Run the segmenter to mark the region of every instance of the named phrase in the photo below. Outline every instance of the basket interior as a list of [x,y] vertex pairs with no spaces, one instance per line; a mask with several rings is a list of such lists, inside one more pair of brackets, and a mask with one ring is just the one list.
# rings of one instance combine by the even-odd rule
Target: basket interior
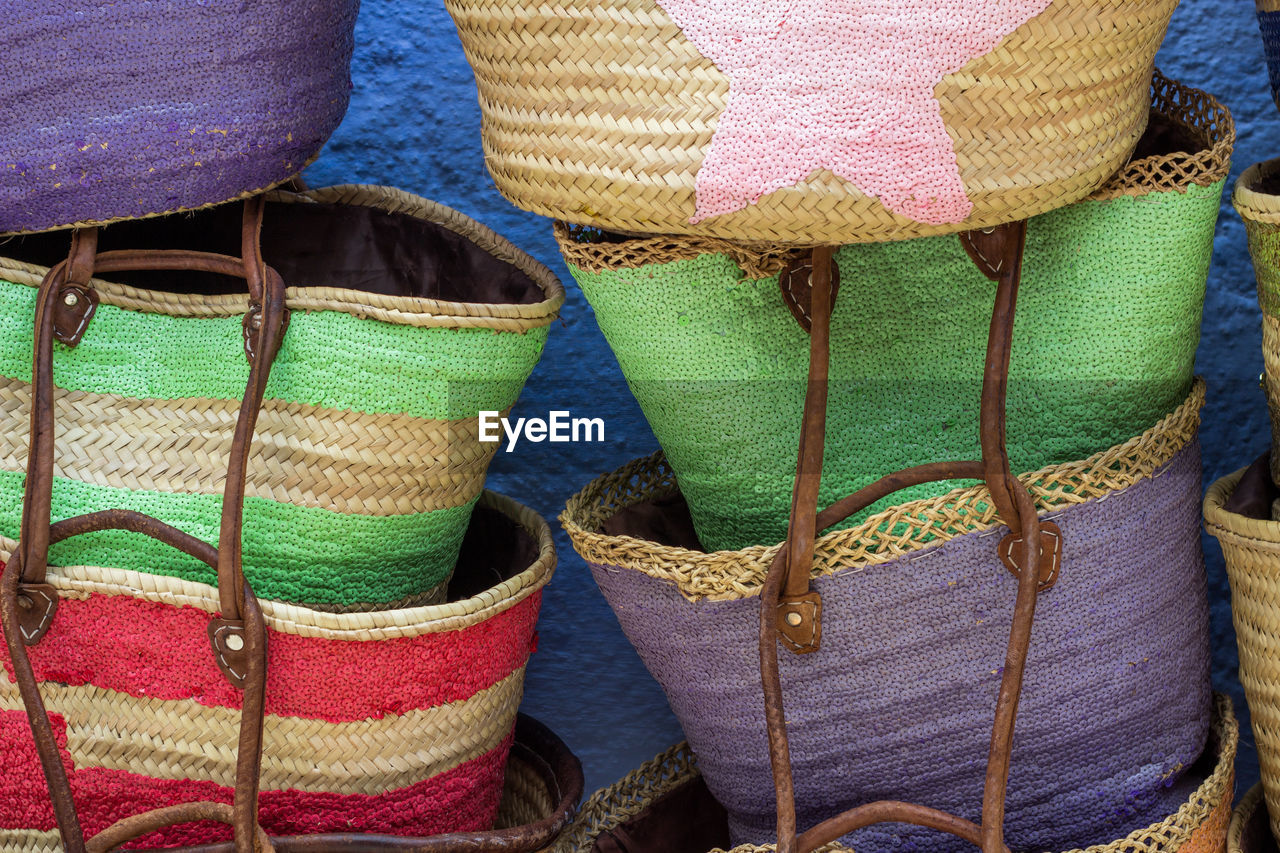
[[453,577],[449,585],[447,600],[451,602],[461,601],[482,593],[528,569],[539,557],[539,546],[533,534],[508,515],[482,502],[475,507],[461,548]]
[[[446,227],[411,216],[352,204],[270,202],[265,209],[261,246],[266,262],[280,273],[287,286],[339,288],[391,296],[426,298],[451,302],[494,304],[535,304],[547,297],[530,276]],[[187,214],[116,223],[100,229],[99,252],[124,249],[182,249],[240,256],[241,204],[231,203]],[[151,290],[204,295],[244,292],[244,282],[206,273],[129,272],[109,274],[110,280]],[[12,237],[0,243],[0,255],[42,266],[51,266],[67,258],[70,231],[58,231]]]
[[1270,472],[1269,451],[1251,464],[1224,505],[1225,510],[1249,518],[1259,520],[1271,520],[1273,501],[1280,497],[1280,490],[1271,479]]

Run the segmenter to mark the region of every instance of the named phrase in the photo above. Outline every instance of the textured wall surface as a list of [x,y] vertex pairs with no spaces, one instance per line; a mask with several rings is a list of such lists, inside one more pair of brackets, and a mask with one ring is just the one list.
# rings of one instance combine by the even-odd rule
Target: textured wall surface
[[[515,410],[517,415],[542,416],[551,408],[607,419],[604,444],[521,444],[513,454],[498,453],[489,484],[554,519],[568,497],[595,476],[657,447],[584,301],[560,261],[547,221],[515,209],[496,193],[484,168],[474,83],[450,19],[439,1],[363,0],[353,72],[354,88],[349,115],[306,177],[311,186],[347,182],[388,183],[447,204],[482,221],[552,268],[570,287],[562,323],[553,328],[543,362],[535,372]],[[561,566],[545,597],[539,650],[531,663],[524,708],[549,724],[567,740],[586,766],[588,790],[607,785],[682,736],[662,694],[627,643],[585,568],[555,523]],[[1244,465],[1265,449],[1268,434],[1265,403],[1256,381],[1261,370],[1260,321],[1242,224],[1227,202],[1219,221],[1198,365],[1211,391],[1204,417],[1204,472],[1207,481]],[[1249,164],[1280,153],[1280,117],[1270,99],[1252,3],[1241,0],[1182,0],[1158,60],[1164,71],[1182,82],[1210,90],[1233,110],[1239,134],[1231,181]],[[1226,581],[1217,544],[1207,538],[1215,649],[1215,685],[1232,693],[1243,715]],[[1245,728],[1238,787],[1241,793],[1258,778],[1251,736]]]

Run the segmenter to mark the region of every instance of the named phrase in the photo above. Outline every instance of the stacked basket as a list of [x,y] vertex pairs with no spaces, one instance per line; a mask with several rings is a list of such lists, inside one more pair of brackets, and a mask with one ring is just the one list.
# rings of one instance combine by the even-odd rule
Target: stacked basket
[[[1204,520],[1207,531],[1218,539],[1225,557],[1239,657],[1239,676],[1248,702],[1261,772],[1261,782],[1245,797],[1233,818],[1230,843],[1233,853],[1259,853],[1273,849],[1280,836],[1280,705],[1280,670],[1275,666],[1280,645],[1280,503],[1280,457],[1274,452],[1280,433],[1280,181],[1280,158],[1251,165],[1238,177],[1233,194],[1234,207],[1244,221],[1262,317],[1262,384],[1270,416],[1272,448],[1247,467],[1220,479],[1211,486],[1204,500]],[[1280,4],[1257,0],[1257,13],[1267,60],[1273,97],[1280,94]]]
[[1209,96],[1151,73],[1173,3],[1091,0],[810,4],[627,0],[445,0],[477,77],[487,164],[499,189],[518,206],[554,217],[558,241],[665,452],[601,477],[569,501],[561,521],[684,727],[705,788],[691,795],[692,765],[652,767],[597,798],[559,850],[698,853],[729,844],[807,852],[841,841],[863,851],[1089,847],[1119,837],[1115,849],[1220,850],[1225,838],[1236,734],[1229,707],[1209,695],[1206,587],[1198,537],[1200,384],[1191,375],[1213,232],[1234,134],[1229,114]]
[[[564,293],[550,272],[491,231],[453,210],[387,187],[276,190],[316,155],[345,112],[357,0],[219,5],[129,0],[92,9],[57,1],[8,10],[14,43],[0,63],[8,93],[3,141],[8,171],[0,200],[0,407],[9,415],[0,438],[0,547],[6,562],[0,594],[9,677],[0,688],[0,848],[36,851],[199,846],[234,840],[235,850],[368,849],[368,833],[386,850],[544,850],[568,821],[581,793],[581,768],[554,734],[517,714],[542,591],[556,564],[549,526],[530,510],[482,487],[495,446],[478,440],[478,411],[510,409],[539,357]],[[34,90],[23,68],[46,69]]]

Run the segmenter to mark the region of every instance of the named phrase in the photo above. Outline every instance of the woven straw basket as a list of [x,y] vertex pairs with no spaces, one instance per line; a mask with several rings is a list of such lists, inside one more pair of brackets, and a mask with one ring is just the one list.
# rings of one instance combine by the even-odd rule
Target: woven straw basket
[[[1263,333],[1264,381],[1271,422],[1273,445],[1280,441],[1280,158],[1252,165],[1243,172],[1236,182],[1232,202],[1245,223],[1250,254],[1256,277],[1258,299],[1263,315],[1262,329]],[[1280,460],[1272,459],[1272,477],[1280,483]]]
[[1280,0],[1256,0],[1257,16],[1262,37],[1270,85],[1274,100],[1280,107]]
[[1272,832],[1280,838],[1280,773],[1280,702],[1276,701],[1280,683],[1280,611],[1280,522],[1271,521],[1272,504],[1280,492],[1269,476],[1266,455],[1249,467],[1220,479],[1210,487],[1204,501],[1205,529],[1220,540],[1232,593],[1232,611],[1239,652],[1239,676],[1249,704]]
[[[260,597],[326,609],[369,609],[439,601],[496,445],[478,441],[478,411],[509,409],[541,354],[548,330],[563,300],[563,288],[547,269],[483,226],[449,208],[388,188],[351,186],[269,196],[264,219],[263,255],[285,278],[291,319],[271,375],[254,442],[245,510],[244,572]],[[205,541],[217,541],[225,461],[249,366],[242,345],[243,285],[191,272],[136,274],[92,283],[101,301],[79,345],[55,352],[57,446],[54,518],[115,506],[145,511]],[[32,318],[38,285],[50,265],[67,257],[65,233],[10,239],[0,264],[0,546],[10,550],[18,534],[27,450],[32,362]],[[133,533],[94,534],[53,547],[54,565],[130,570],[212,584],[212,572],[204,563]],[[172,246],[238,254],[239,213],[233,204],[189,215],[113,225],[99,237],[104,248]]]
[[[1210,708],[1206,582],[1199,544],[1200,462],[1197,432],[1204,385],[1200,382],[1183,405],[1143,435],[1082,461],[1048,467],[1020,478],[1036,500],[1040,516],[1062,528],[1061,576],[1040,598],[1019,709],[1004,830],[1010,849],[1056,849],[1128,832],[1176,809],[1181,775],[1203,750]],[[1004,532],[983,486],[883,510],[856,527],[827,534],[817,541],[811,584],[823,600],[822,649],[780,659],[799,825],[807,828],[854,805],[884,799],[924,803],[970,819],[982,796],[981,762],[988,750],[990,717],[1005,656],[1015,580],[995,554]],[[759,843],[774,837],[774,799],[758,661],[760,587],[777,548],[701,552],[671,472],[658,457],[641,460],[597,480],[571,499],[560,519],[634,646],[665,692],[701,763],[710,790],[727,809],[734,843]],[[868,853],[910,843],[932,851],[967,849],[960,839],[941,840],[918,828],[893,825],[854,832],[852,845]]]
[[1232,814],[1227,837],[1227,853],[1275,853],[1277,846],[1269,825],[1267,809],[1262,785],[1258,783],[1248,791]]
[[[1152,119],[1135,160],[1089,199],[1034,218],[1029,222],[1010,375],[1008,449],[1015,472],[1082,458],[1133,437],[1179,405],[1190,388],[1214,232],[1234,138],[1231,115],[1209,95],[1158,76],[1153,92]],[[630,239],[562,225],[556,228],[561,250],[679,480],[703,545],[712,551],[776,542],[786,535],[806,381],[808,339],[791,314],[778,275],[795,252],[758,250],[707,238],[671,237]],[[894,243],[845,246],[834,255],[843,283],[832,320],[830,407],[820,501],[824,506],[906,465],[977,456],[976,421],[994,290],[953,235]],[[946,493],[955,483],[930,483],[887,497],[872,509]]]
[[74,0],[24,0],[4,4],[6,43],[0,66],[0,233],[39,231],[193,209],[252,194],[290,179],[317,155],[346,112],[351,84],[349,72],[359,0],[256,0],[252,3],[195,3],[184,0],[122,0],[90,5]]
[[1147,122],[1146,94],[1154,58],[1177,0],[1016,0],[995,6],[982,0],[951,4],[944,13],[927,0],[879,4],[812,4],[806,14],[783,3],[696,3],[684,0],[446,0],[477,81],[487,165],[501,193],[523,209],[575,223],[639,233],[699,234],[729,239],[804,244],[882,241],[982,227],[1020,219],[1084,198],[1125,163]]
[[[554,849],[555,853],[703,853],[712,847],[728,847],[724,810],[708,795],[694,755],[684,743],[646,763],[619,782],[590,796]],[[1225,853],[1228,819],[1236,826],[1231,811],[1234,784],[1234,764],[1239,730],[1228,697],[1216,696],[1214,723],[1206,753],[1187,775],[1198,783],[1174,812],[1113,842],[1092,845],[1075,853]],[[774,849],[773,845],[735,847],[731,853],[765,853]],[[825,853],[847,853],[848,848],[835,843],[820,849]],[[1254,848],[1244,848],[1238,853],[1272,853]]]
[[[540,516],[508,499],[486,491],[472,518],[449,603],[370,613],[329,613],[263,600],[268,635],[266,704],[259,821],[271,835],[350,832],[408,836],[487,830],[493,826],[543,588],[555,566],[551,532]],[[70,777],[85,830],[89,835],[127,815],[197,799],[231,802],[242,694],[228,685],[209,653],[206,628],[220,601],[213,586],[119,570],[50,569],[49,579],[60,599],[52,627],[30,654]],[[18,688],[6,679],[0,689],[0,848],[51,849],[58,835]],[[195,844],[210,840],[209,828],[193,823],[146,836],[146,845]]]

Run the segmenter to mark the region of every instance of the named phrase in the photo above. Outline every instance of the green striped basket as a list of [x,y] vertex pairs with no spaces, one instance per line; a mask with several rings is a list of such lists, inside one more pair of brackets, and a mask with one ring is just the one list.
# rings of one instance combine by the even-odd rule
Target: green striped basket
[[[1229,113],[1211,97],[1156,75],[1149,128],[1130,164],[1089,199],[1030,219],[1010,372],[1008,446],[1013,471],[1022,471],[1084,458],[1138,434],[1182,403],[1190,390],[1213,234],[1235,132]],[[788,251],[692,237],[632,238],[558,224],[559,245],[678,479],[705,550],[733,550],[785,538],[806,382],[808,339],[783,300],[778,273],[794,255]],[[925,462],[977,458],[979,395],[995,286],[974,267],[955,235],[843,247],[836,254],[841,285],[832,320],[830,403],[820,505],[826,505],[895,470]],[[939,495],[960,484],[944,482],[902,490],[845,523],[852,524],[888,505]]]
[[[547,269],[480,224],[444,206],[386,187],[343,186],[299,194],[278,192],[268,195],[262,239],[264,259],[284,276],[291,315],[255,434],[244,514],[243,569],[259,597],[333,610],[364,610],[440,601],[496,445],[478,439],[478,411],[508,411],[541,354],[549,327],[563,300],[563,288]],[[249,369],[242,343],[243,283],[187,272],[149,272],[93,281],[101,303],[78,346],[55,345],[56,421],[54,519],[116,506],[146,512],[208,542],[217,542],[226,456]],[[34,307],[37,287],[49,266],[66,257],[69,238],[64,232],[13,238],[0,252],[0,555],[11,553],[18,535],[27,452]],[[210,584],[216,580],[205,564],[132,532],[107,530],[52,546],[50,564],[133,570]],[[239,255],[239,205],[228,205],[190,215],[112,225],[101,233],[99,248],[184,248]]]

